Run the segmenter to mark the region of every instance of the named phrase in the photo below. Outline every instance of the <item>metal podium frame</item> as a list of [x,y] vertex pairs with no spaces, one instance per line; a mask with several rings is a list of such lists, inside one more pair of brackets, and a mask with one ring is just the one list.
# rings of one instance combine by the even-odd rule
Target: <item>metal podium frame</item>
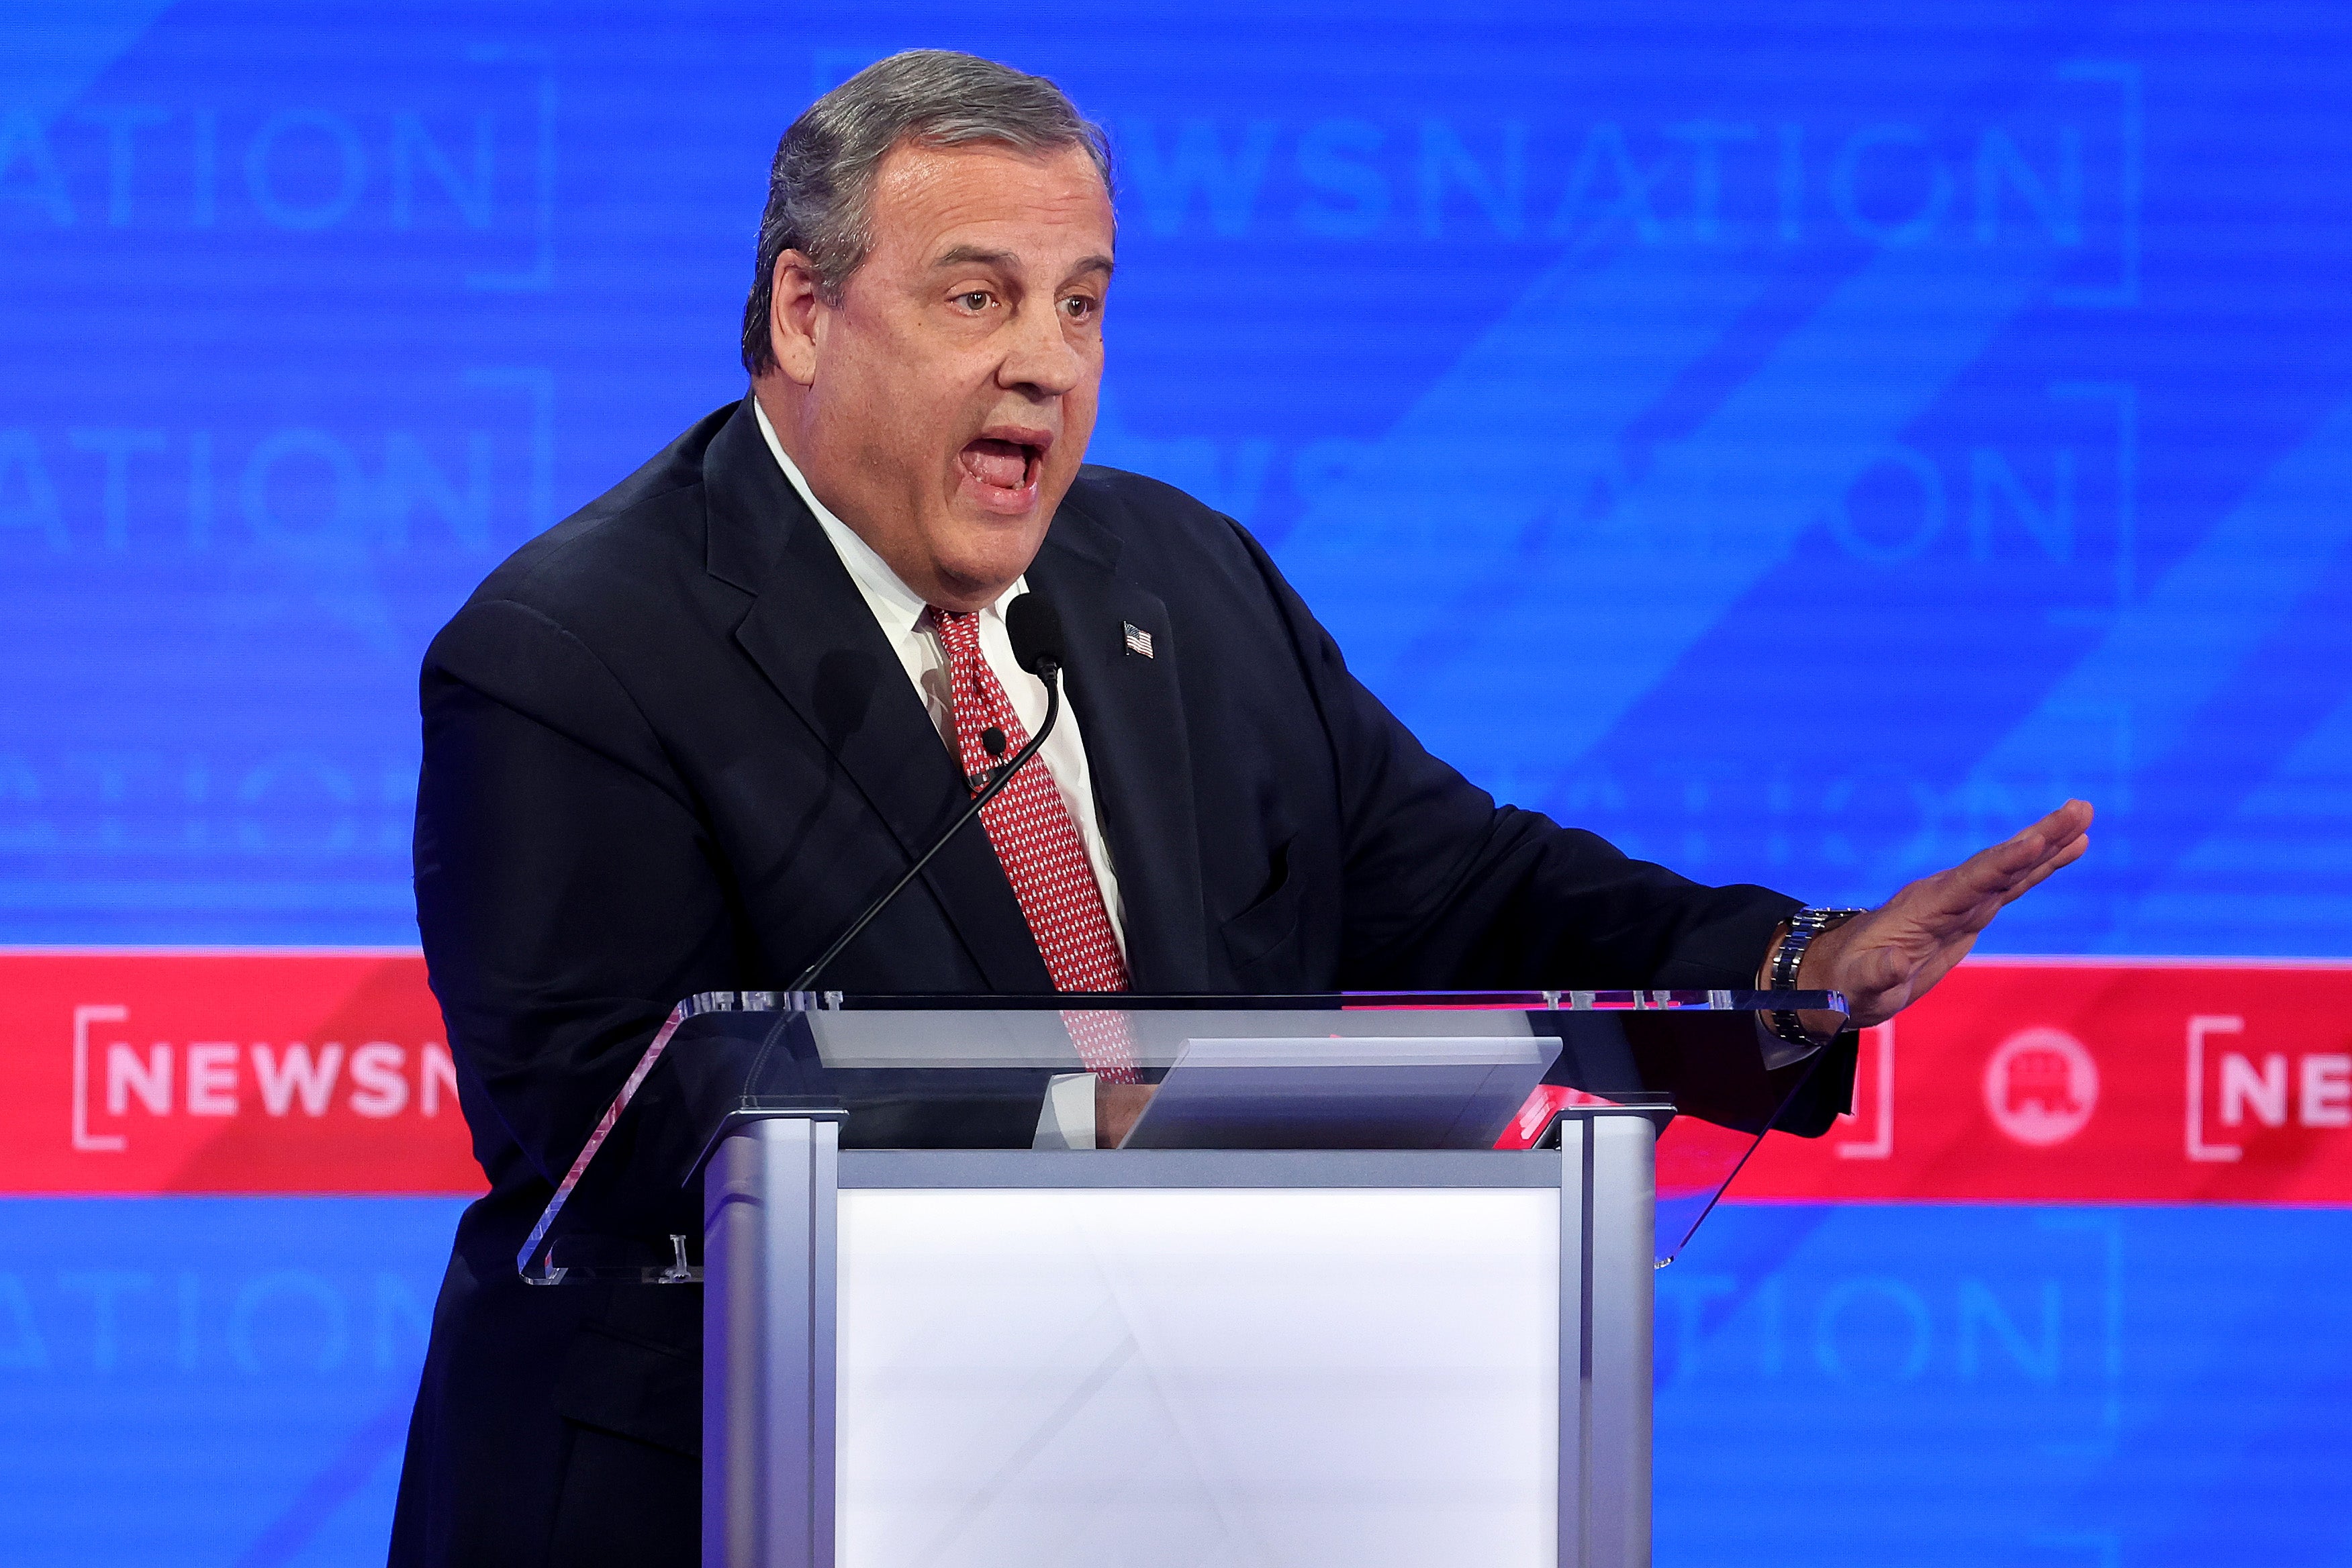
[[1561,1113],[1559,1148],[1530,1151],[840,1151],[840,1112],[750,1113],[718,1145],[704,1174],[703,1563],[709,1568],[832,1568],[835,1563],[837,1195],[845,1188],[1556,1188],[1560,1192],[1559,1563],[1562,1568],[1636,1568],[1650,1562],[1654,1281],[1654,1123],[1638,1109],[1580,1105]]

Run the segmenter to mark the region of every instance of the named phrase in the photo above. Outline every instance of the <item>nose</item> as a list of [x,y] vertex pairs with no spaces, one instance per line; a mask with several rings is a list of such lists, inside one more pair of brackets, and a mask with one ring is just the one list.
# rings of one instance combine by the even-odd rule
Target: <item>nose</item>
[[1088,371],[1088,359],[1065,332],[1058,309],[1050,302],[1025,303],[1009,328],[1010,338],[999,374],[1001,385],[1041,398],[1058,398],[1081,385]]

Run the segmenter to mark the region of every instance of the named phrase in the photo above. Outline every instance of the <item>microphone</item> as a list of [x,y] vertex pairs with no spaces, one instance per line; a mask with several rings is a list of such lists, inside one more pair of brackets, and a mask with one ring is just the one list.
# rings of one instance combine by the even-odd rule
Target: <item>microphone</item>
[[[997,765],[969,805],[898,880],[863,911],[787,988],[793,992],[811,990],[817,977],[920,873],[929,862],[1003,789],[1017,770],[1036,753],[1056,724],[1061,708],[1060,674],[1064,640],[1059,614],[1050,601],[1033,590],[1013,600],[1005,610],[1006,626],[1017,665],[1045,683],[1048,708],[1038,731],[1010,759]],[[993,727],[983,733],[982,743],[992,757],[1001,756],[1007,737]]]
[[1006,628],[1016,664],[1046,683],[1050,699],[1055,684],[1055,677],[1064,661],[1064,638],[1061,620],[1055,605],[1041,594],[1031,591],[1012,601],[1005,611]]

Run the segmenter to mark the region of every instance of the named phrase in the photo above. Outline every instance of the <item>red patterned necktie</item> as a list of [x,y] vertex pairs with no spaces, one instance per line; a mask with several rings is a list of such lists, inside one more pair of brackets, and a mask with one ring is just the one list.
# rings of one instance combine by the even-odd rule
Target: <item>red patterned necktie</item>
[[[982,810],[982,821],[1058,992],[1124,992],[1130,982],[1080,831],[1042,757],[1032,758]],[[974,795],[985,787],[992,768],[1028,743],[1025,727],[980,648],[978,614],[929,609],[949,656],[959,761]],[[1132,1056],[1121,1014],[1073,1012],[1063,1015],[1087,1069],[1116,1083],[1135,1082]],[[996,730],[1001,751],[992,753],[982,738]]]

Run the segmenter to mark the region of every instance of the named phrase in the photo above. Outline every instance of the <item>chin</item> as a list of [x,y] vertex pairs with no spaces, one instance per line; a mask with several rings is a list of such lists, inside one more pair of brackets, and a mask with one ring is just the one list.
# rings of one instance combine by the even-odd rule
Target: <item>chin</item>
[[950,585],[971,594],[984,594],[992,599],[1028,570],[1045,533],[1042,520],[1027,526],[1012,527],[1004,519],[991,519],[985,527],[985,538],[975,539],[971,535],[981,530],[971,524],[958,527],[956,547],[940,550],[935,559],[940,576]]

